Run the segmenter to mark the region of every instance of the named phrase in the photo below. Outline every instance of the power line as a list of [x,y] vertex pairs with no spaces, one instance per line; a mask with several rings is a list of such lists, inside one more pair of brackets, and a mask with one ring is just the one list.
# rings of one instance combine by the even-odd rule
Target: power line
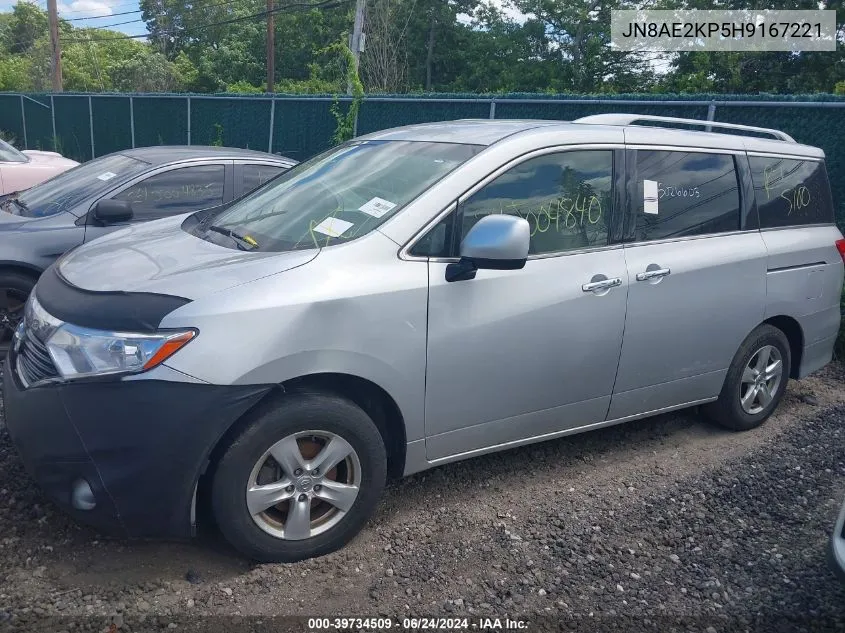
[[[262,11],[258,13],[233,18],[217,22],[202,24],[195,27],[185,27],[181,29],[166,31],[160,31],[154,35],[177,35],[213,27],[225,25],[257,18],[262,18],[268,15],[273,14],[293,8],[315,8],[330,9],[347,4],[352,0],[323,0],[315,3],[295,3],[276,8],[271,11]],[[151,37],[151,33],[136,35],[128,35],[100,38],[90,38],[86,41],[94,42],[130,39],[137,39]]]
[[[126,15],[143,12],[142,8],[130,11],[126,11],[115,13],[73,18],[61,18],[65,21],[70,22],[76,21],[89,20]],[[211,8],[233,4],[242,0],[228,0],[225,2],[209,5],[193,6],[189,11],[203,10]],[[109,25],[102,25],[101,26],[97,26],[94,28],[108,28]]]
[[[94,27],[83,27],[78,30],[88,30],[101,29],[105,30],[113,27],[142,22],[145,20],[138,18],[140,19],[135,19],[111,24]],[[95,37],[95,39],[91,41],[97,41]]]
[[[111,7],[112,9],[117,8],[131,6],[137,6],[137,2],[123,2],[125,3],[120,3]],[[90,12],[92,9],[70,9],[72,10],[63,11],[64,14],[70,14],[86,12]],[[42,2],[45,0],[38,0]]]
[[126,15],[143,12],[141,9],[131,11],[127,11],[116,13],[98,15],[85,17],[71,18],[60,18],[63,20],[69,22],[85,20],[89,20]]
[[[79,28],[102,29],[108,29],[111,27],[124,25],[139,22],[144,22],[148,21],[140,17],[132,20],[121,22],[101,25],[76,27]],[[224,2],[210,5],[196,6],[186,12],[191,14],[195,11],[204,11],[208,9],[234,4],[235,2],[239,2],[242,0],[228,0]],[[141,12],[140,8],[139,10],[135,11],[113,14],[111,15],[121,15]],[[81,20],[92,19],[94,18],[75,18],[75,20]],[[160,17],[165,14],[160,14],[153,17]],[[109,16],[97,16],[100,17],[111,17]]]

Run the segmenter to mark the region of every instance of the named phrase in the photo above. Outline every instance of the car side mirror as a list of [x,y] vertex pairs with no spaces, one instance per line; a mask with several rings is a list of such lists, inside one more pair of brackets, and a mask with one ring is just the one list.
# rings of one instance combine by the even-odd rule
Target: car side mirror
[[96,221],[102,225],[107,225],[126,222],[133,218],[133,212],[131,204],[127,201],[108,199],[102,199],[95,205],[93,214]]
[[526,219],[512,215],[496,214],[483,217],[474,225],[462,242],[460,252],[460,262],[449,264],[446,269],[446,278],[448,282],[473,279],[478,269],[513,270],[524,268],[529,250],[530,234],[530,226]]

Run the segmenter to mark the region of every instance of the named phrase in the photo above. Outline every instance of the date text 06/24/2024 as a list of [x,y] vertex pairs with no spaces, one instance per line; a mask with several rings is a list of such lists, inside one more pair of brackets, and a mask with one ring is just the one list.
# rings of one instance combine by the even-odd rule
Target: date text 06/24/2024
[[530,626],[526,620],[518,619],[490,617],[477,617],[473,618],[459,617],[440,618],[414,617],[393,618],[389,617],[337,617],[333,618],[309,618],[307,624],[308,633],[318,633],[322,631],[358,631],[362,630],[373,631],[381,631],[394,629],[415,631],[420,630],[440,630],[444,631],[455,630],[492,631],[509,630],[527,630]]

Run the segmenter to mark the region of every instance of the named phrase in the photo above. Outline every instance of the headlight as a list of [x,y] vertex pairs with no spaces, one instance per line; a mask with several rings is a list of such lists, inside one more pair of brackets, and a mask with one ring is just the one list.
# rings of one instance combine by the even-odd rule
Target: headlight
[[148,370],[162,363],[196,336],[196,330],[173,331],[149,334],[105,331],[91,329],[70,324],[63,324],[55,330],[46,342],[46,346],[60,374],[67,379],[122,373],[135,373]]

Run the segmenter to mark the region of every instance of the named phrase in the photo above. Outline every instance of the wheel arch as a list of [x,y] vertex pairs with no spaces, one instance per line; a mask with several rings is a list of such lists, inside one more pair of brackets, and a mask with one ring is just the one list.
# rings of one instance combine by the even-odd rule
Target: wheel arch
[[43,270],[37,266],[24,262],[13,260],[0,260],[0,272],[14,272],[27,275],[37,280],[43,272]]
[[406,431],[404,418],[396,401],[385,389],[371,380],[351,374],[343,373],[324,372],[304,375],[289,379],[279,384],[278,388],[271,389],[237,419],[217,441],[210,452],[207,463],[212,468],[231,442],[240,434],[248,423],[252,412],[260,407],[268,405],[272,399],[282,397],[291,392],[308,389],[330,393],[346,398],[353,402],[367,413],[377,426],[384,442],[388,460],[388,475],[392,478],[400,478],[404,470],[406,451]]
[[786,337],[789,343],[791,360],[789,377],[795,379],[799,377],[800,368],[801,364],[804,346],[804,335],[803,330],[799,322],[793,317],[786,315],[777,315],[767,319],[762,323],[771,325],[782,331]]

